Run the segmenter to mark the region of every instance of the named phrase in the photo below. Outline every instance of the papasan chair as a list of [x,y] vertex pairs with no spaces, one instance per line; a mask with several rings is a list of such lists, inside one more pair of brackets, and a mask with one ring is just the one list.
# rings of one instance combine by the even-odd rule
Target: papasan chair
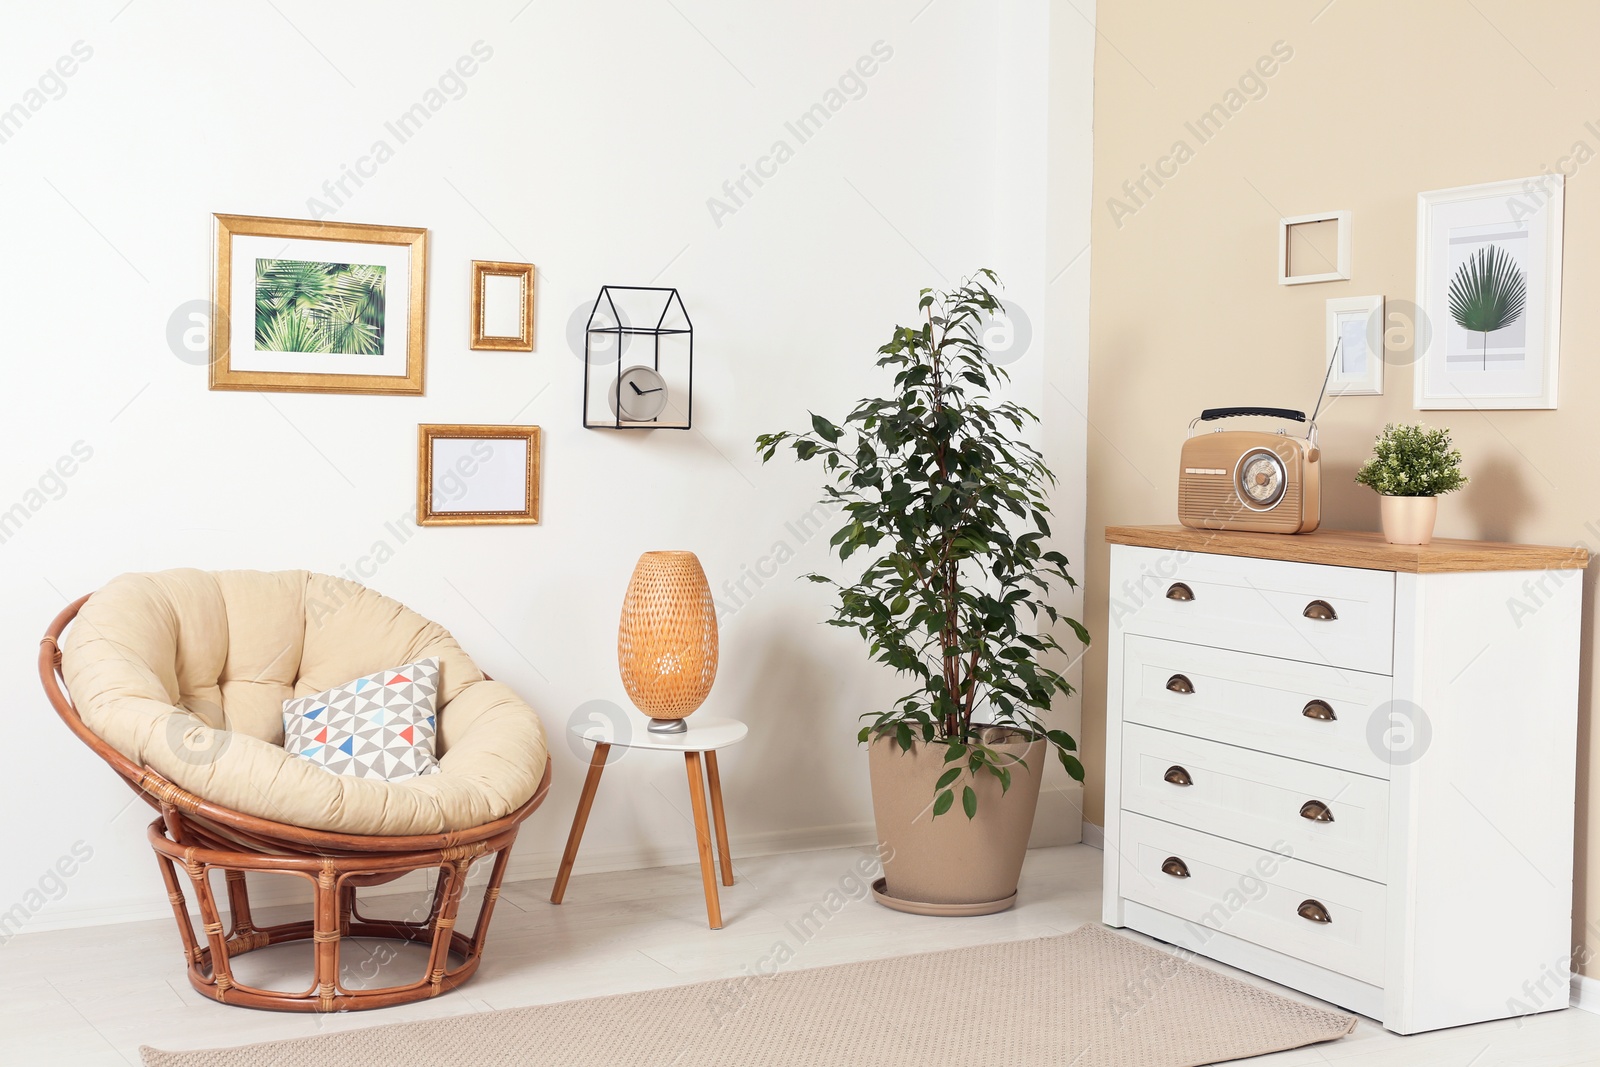
[[[333,1012],[388,1006],[433,997],[458,986],[476,971],[517,830],[548,794],[550,765],[540,719],[506,685],[487,679],[444,628],[353,582],[303,571],[276,572],[175,570],[122,576],[64,609],[42,639],[39,663],[44,689],[66,724],[161,814],[148,829],[180,933],[193,988],[223,1003],[286,1011]],[[437,772],[395,781],[335,774],[284,749],[283,703],[426,657],[438,658]],[[349,937],[402,939],[428,948],[421,979],[378,989],[341,981],[341,944]],[[233,974],[233,958],[266,945],[312,940],[313,973],[308,989],[274,990],[246,985]],[[247,872],[300,876],[312,885],[312,919],[258,927],[252,919]],[[402,920],[366,918],[357,907],[357,890],[432,868],[436,879],[427,917]],[[454,930],[470,866],[493,859],[476,922],[470,932]],[[223,871],[229,924],[225,931],[210,875]],[[204,932],[196,936],[183,881],[194,893]]]

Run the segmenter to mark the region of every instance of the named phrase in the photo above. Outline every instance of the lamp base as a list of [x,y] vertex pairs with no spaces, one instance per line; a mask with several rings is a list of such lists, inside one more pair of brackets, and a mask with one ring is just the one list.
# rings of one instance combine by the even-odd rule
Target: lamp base
[[663,734],[672,734],[687,732],[687,722],[685,718],[671,719],[660,719],[652,718],[647,728],[647,732]]

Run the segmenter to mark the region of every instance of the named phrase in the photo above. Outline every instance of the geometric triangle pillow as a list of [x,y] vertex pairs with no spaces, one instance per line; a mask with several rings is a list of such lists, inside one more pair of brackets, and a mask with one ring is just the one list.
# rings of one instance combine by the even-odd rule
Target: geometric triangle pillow
[[285,750],[336,774],[396,781],[438,771],[435,754],[436,706],[439,677],[438,659],[432,657],[359,678],[330,690],[283,702]]

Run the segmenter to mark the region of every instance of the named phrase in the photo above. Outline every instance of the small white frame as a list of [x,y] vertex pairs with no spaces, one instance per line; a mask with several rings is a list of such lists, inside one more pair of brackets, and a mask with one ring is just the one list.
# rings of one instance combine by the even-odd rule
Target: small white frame
[[[1279,224],[1278,281],[1281,286],[1347,280],[1351,277],[1352,230],[1351,211],[1343,210],[1281,218]],[[1289,231],[1295,225],[1332,221],[1337,223],[1337,262],[1335,271],[1316,274],[1290,276],[1289,271]]]
[[[1383,343],[1385,299],[1383,295],[1333,298],[1326,301],[1326,315],[1324,367],[1328,369],[1327,390],[1330,395],[1383,395],[1384,347]],[[1358,318],[1362,325],[1358,341],[1366,358],[1353,361],[1348,344],[1339,349],[1337,363],[1335,359],[1336,346],[1342,335],[1349,342],[1353,334],[1343,331],[1342,326]],[[1377,347],[1372,346],[1376,337]]]

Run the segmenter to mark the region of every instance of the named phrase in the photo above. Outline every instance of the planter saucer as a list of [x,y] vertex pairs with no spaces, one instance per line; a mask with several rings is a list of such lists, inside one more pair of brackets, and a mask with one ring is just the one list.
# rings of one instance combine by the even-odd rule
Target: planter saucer
[[872,894],[877,902],[891,909],[913,914],[948,917],[975,916],[995,913],[1010,909],[1015,903],[1017,895],[1015,889],[1009,896],[991,901],[971,903],[931,903],[907,900],[892,896],[886,891],[886,878],[878,877],[872,884]]

